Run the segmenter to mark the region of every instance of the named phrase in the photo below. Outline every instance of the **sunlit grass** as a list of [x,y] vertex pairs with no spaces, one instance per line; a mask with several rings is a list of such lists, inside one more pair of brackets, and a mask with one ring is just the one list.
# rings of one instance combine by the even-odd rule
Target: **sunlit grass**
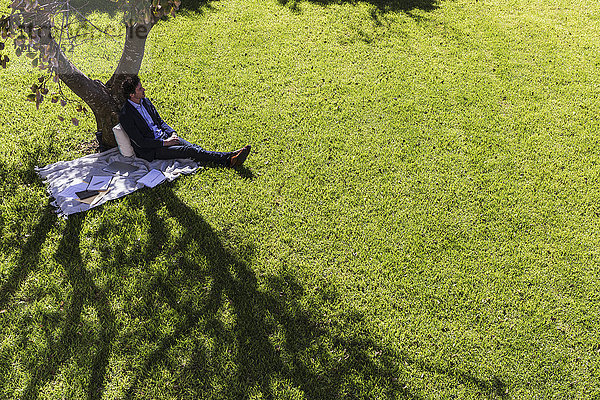
[[[591,398],[600,395],[598,261],[598,103],[600,98],[598,5],[568,2],[415,2],[413,8],[395,4],[296,1],[292,3],[226,0],[160,23],[151,33],[140,77],[161,114],[186,139],[219,151],[253,145],[246,172],[210,168],[150,190],[143,190],[62,222],[51,213],[43,186],[32,167],[84,155],[80,143],[93,140],[94,120],[89,114],[77,128],[55,119],[62,107],[45,102],[39,110],[23,100],[37,75],[20,59],[0,74],[5,85],[0,94],[0,226],[2,233],[0,260],[0,398],[332,398]],[[119,41],[107,41],[77,50],[76,63],[94,78],[107,79],[117,62]],[[105,26],[116,22],[97,10],[94,18]]]

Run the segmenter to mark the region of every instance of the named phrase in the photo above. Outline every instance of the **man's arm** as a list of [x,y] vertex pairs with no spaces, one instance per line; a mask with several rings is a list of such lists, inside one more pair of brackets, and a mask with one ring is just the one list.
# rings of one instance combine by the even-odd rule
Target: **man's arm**
[[164,140],[163,141],[163,146],[171,146],[180,144],[179,138],[175,132],[173,132],[169,138]]

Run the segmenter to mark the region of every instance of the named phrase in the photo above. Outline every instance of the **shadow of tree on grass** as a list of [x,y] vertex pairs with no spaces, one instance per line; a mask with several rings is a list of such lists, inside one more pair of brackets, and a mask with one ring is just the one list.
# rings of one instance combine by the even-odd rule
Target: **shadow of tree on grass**
[[[88,399],[101,399],[105,371],[109,358],[110,348],[115,332],[114,319],[106,292],[99,289],[89,272],[84,268],[80,248],[80,231],[85,215],[76,215],[69,218],[57,251],[54,256],[57,262],[64,268],[67,277],[72,286],[70,301],[67,305],[60,336],[56,339],[47,336],[44,348],[40,350],[36,358],[37,367],[32,371],[32,376],[27,387],[23,393],[23,398],[37,398],[41,387],[52,380],[60,370],[61,366],[83,349],[95,348],[95,354],[87,358],[89,370]],[[96,308],[99,319],[99,329],[96,340],[88,341],[89,337],[83,336],[79,330],[82,320],[82,313],[85,303]]]
[[[108,0],[71,0],[72,6],[80,12],[85,15],[95,12],[107,13],[115,16],[121,12],[120,5],[114,1]],[[201,12],[206,7],[210,7],[210,3],[216,0],[181,0],[180,10],[185,10],[195,12]]]
[[362,2],[372,5],[375,9],[374,13],[371,15],[374,20],[378,21],[381,15],[388,13],[396,13],[400,12],[412,16],[414,11],[418,10],[427,12],[435,10],[438,6],[439,0],[354,0],[278,0],[280,4],[290,7],[293,10],[298,11],[298,3],[306,1],[323,6],[327,6],[337,4],[357,4]]
[[[285,270],[281,274],[258,277],[248,265],[253,251],[250,245],[240,248],[238,239],[220,236],[198,213],[181,201],[173,191],[173,184],[165,184],[151,190],[144,190],[122,200],[130,210],[141,210],[149,238],[132,252],[135,241],[126,235],[138,228],[136,220],[118,220],[102,207],[85,214],[71,216],[65,225],[54,259],[64,271],[66,283],[71,287],[62,316],[45,322],[59,334],[46,336],[45,343],[26,359],[31,376],[23,392],[23,398],[38,398],[64,372],[67,365],[75,363],[85,376],[84,384],[88,399],[99,399],[106,395],[107,386],[127,399],[152,398],[163,389],[178,398],[245,398],[252,394],[273,398],[290,396],[294,393],[312,399],[361,398],[421,398],[420,394],[406,385],[411,369],[454,377],[466,386],[492,397],[503,397],[507,389],[500,380],[482,381],[459,369],[436,366],[384,345],[369,331],[362,315],[352,310],[332,321],[325,316],[327,310],[304,305],[304,290],[293,274]],[[42,244],[55,218],[47,209],[19,257],[29,266],[17,267],[0,288],[4,305],[41,260],[31,255],[40,253]],[[92,218],[99,222],[91,236],[87,232],[84,240],[93,242],[101,254],[98,266],[91,266],[83,253],[82,232],[87,221]],[[96,316],[94,325],[85,317],[87,308],[93,310]],[[124,383],[113,381],[112,374],[124,374]],[[336,301],[336,291],[325,289],[331,301]],[[106,273],[100,284],[97,269]],[[114,310],[119,303],[127,303],[122,309]]]
[[[330,332],[309,312],[301,307],[299,301],[303,293],[302,288],[290,274],[281,277],[269,276],[266,290],[260,290],[256,276],[240,258],[227,248],[208,224],[168,189],[164,189],[160,198],[170,215],[187,228],[179,243],[193,243],[207,255],[208,266],[206,270],[185,257],[180,259],[173,266],[181,271],[187,281],[173,280],[171,273],[156,278],[149,285],[181,318],[173,333],[164,337],[157,343],[156,350],[146,356],[143,364],[127,390],[125,398],[135,398],[151,372],[164,366],[171,349],[192,332],[201,331],[210,336],[217,346],[209,351],[202,342],[196,342],[189,361],[180,370],[177,381],[198,383],[197,393],[206,393],[208,383],[216,378],[210,372],[218,368],[211,359],[231,351],[232,357],[223,361],[232,363],[235,372],[231,377],[219,377],[226,382],[224,393],[229,393],[228,398],[244,398],[252,390],[272,399],[277,382],[291,382],[292,387],[300,390],[309,398],[340,398],[349,393],[358,398],[367,398],[366,393],[349,379],[349,373],[358,374],[358,382],[379,385],[390,397],[419,398],[403,387],[402,382],[396,379],[397,360],[384,360],[381,366],[371,362],[366,354],[376,344],[371,340],[365,340],[359,347],[338,337],[336,346],[348,347],[349,357],[335,361],[326,343],[331,339]],[[178,295],[182,288],[192,286],[198,281],[211,282],[210,290],[196,306],[191,298],[182,303]],[[231,326],[217,317],[224,306],[229,308],[234,321]],[[156,216],[156,209],[149,206],[147,216],[154,228],[161,225]],[[151,230],[161,235],[164,229],[160,228]],[[148,307],[157,307],[149,297]],[[322,371],[315,363],[322,364],[326,368]],[[286,338],[278,343],[273,337]],[[313,348],[316,342],[323,343]]]
[[[95,12],[107,13],[115,15],[121,11],[119,3],[111,0],[70,0],[72,7],[83,14],[89,14]],[[215,0],[181,0],[180,10],[196,11],[196,12],[200,11],[212,1]]]

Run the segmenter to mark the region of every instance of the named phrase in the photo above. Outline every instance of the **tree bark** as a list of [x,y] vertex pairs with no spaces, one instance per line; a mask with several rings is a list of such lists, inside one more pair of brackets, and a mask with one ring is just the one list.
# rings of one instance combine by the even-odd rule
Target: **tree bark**
[[118,66],[106,85],[114,98],[121,105],[125,100],[122,94],[121,85],[127,76],[139,74],[144,55],[147,37],[154,24],[154,22],[146,24],[138,23],[125,25],[126,31],[125,43],[121,57]]
[[97,80],[92,80],[75,66],[66,56],[58,44],[53,41],[58,67],[57,71],[59,79],[88,105],[94,114],[98,132],[102,132],[102,140],[101,147],[111,148],[117,145],[112,128],[119,123],[119,112],[125,100],[123,96],[121,87],[122,83],[127,76],[138,74],[140,69],[144,54],[147,36],[153,24],[135,24],[130,26],[126,25],[127,32],[124,46],[120,61],[110,80],[105,84]]
[[61,81],[68,87],[87,104],[94,114],[96,120],[97,130],[102,133],[102,146],[111,148],[116,146],[116,141],[112,132],[112,127],[118,123],[118,116],[119,106],[113,98],[107,88],[102,82],[91,79],[76,67],[66,56],[58,44],[54,41],[53,45],[55,52],[58,65],[57,74]]

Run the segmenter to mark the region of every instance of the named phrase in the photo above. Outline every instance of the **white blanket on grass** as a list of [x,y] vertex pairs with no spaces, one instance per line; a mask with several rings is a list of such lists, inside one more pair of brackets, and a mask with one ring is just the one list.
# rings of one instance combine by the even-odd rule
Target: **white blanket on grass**
[[[167,181],[172,181],[182,174],[192,174],[200,168],[198,163],[190,159],[156,160],[149,162],[140,158],[122,156],[117,147],[104,152],[93,154],[69,161],[60,161],[44,167],[37,167],[36,171],[46,184],[50,195],[54,200],[51,204],[57,208],[56,212],[63,217],[67,217],[72,214],[84,211],[114,199],[122,197],[145,186],[137,181],[153,169],[160,170],[165,176]],[[104,195],[100,196],[90,204],[79,201],[77,197],[72,194],[66,194],[67,189],[77,185],[85,186],[84,183],[89,183],[90,177],[96,175],[106,176],[113,175],[109,189]],[[133,165],[139,169],[127,174],[111,174],[102,170],[115,160]]]

